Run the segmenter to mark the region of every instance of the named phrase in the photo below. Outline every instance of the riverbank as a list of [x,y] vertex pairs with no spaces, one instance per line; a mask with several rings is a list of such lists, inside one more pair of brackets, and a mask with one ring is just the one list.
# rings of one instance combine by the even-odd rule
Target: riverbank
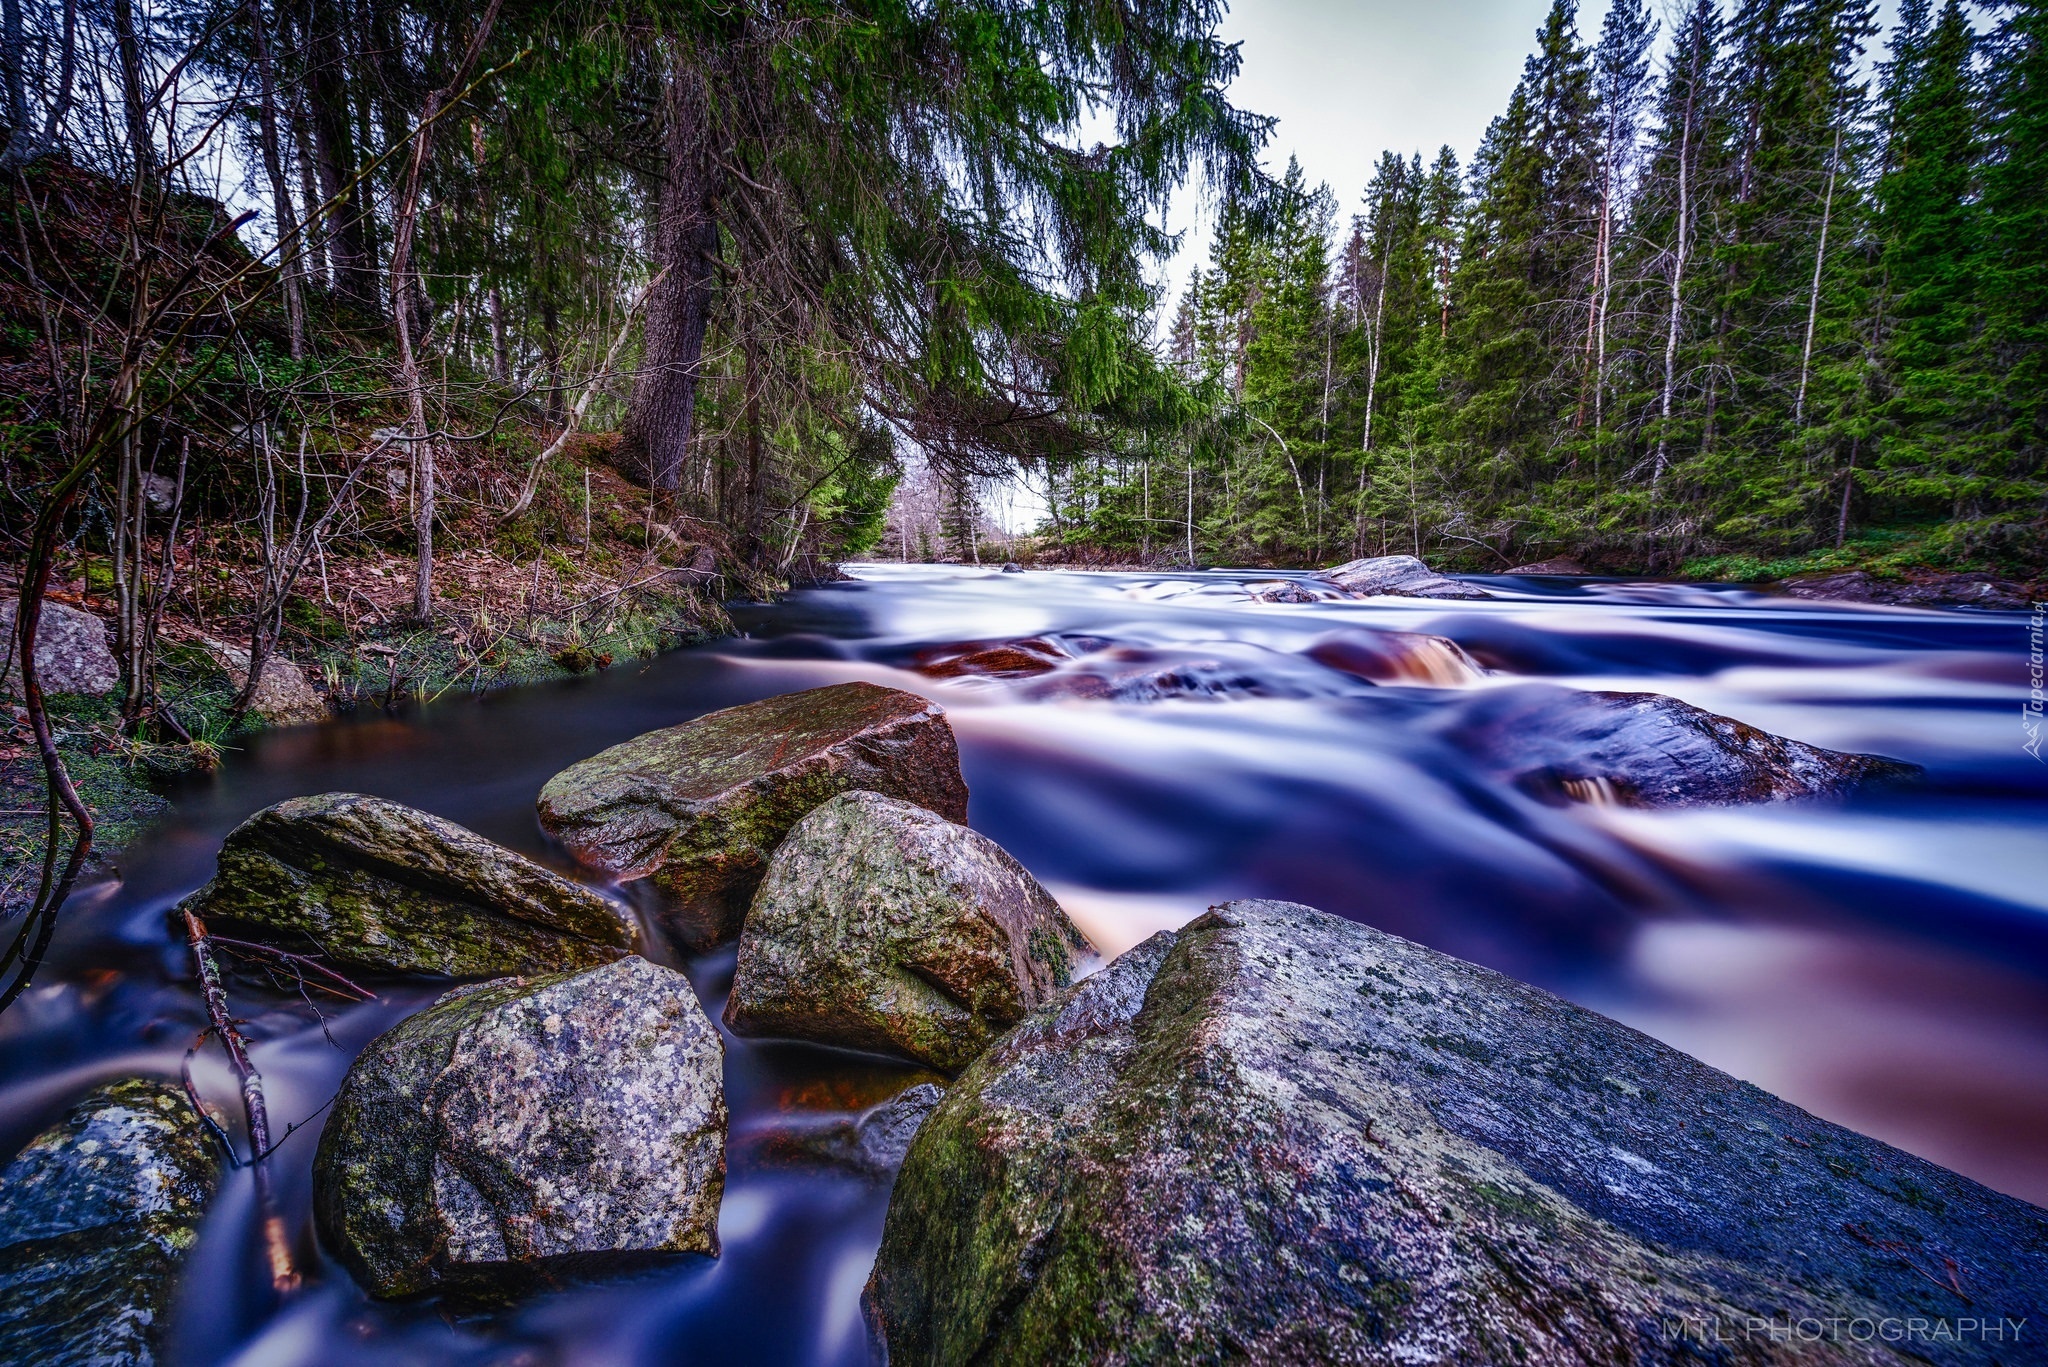
[[[412,611],[414,560],[368,545],[323,555],[287,600],[282,628],[256,704],[238,719],[233,707],[246,675],[248,629],[262,575],[232,532],[181,537],[174,548],[173,586],[159,630],[155,668],[159,706],[142,726],[124,725],[116,693],[50,692],[51,724],[73,783],[95,819],[95,866],[101,870],[167,805],[157,788],[180,775],[209,770],[254,732],[374,707],[399,710],[448,696],[573,677],[729,633],[726,598],[773,596],[788,581],[732,567],[718,529],[645,515],[636,538],[618,534],[630,505],[646,496],[609,470],[591,470],[592,527],[612,533],[544,540],[458,546],[435,564],[436,612],[425,622]],[[0,914],[19,910],[33,895],[48,825],[43,773],[19,698],[8,694],[0,749]],[[111,647],[118,615],[106,556],[72,553],[57,566],[48,601],[101,624]],[[14,596],[13,574],[0,575],[0,599]]]

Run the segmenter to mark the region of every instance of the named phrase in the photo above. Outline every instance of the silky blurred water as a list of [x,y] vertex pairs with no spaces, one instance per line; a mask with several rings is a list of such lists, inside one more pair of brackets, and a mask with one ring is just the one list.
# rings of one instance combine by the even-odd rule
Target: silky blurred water
[[[1234,895],[1288,897],[1419,940],[1603,1010],[1817,1113],[2039,1203],[2048,1196],[2048,768],[2023,749],[2028,616],[1805,603],[1704,586],[1480,577],[1491,601],[1258,602],[1273,573],[1026,573],[886,565],[737,614],[746,636],[573,681],[255,736],[212,777],[183,787],[171,817],[121,859],[123,879],[78,894],[39,985],[0,1021],[0,1151],[10,1153],[99,1079],[135,1070],[172,1076],[204,1017],[164,911],[208,876],[222,835],[256,809],[294,794],[359,790],[415,804],[565,869],[537,829],[532,800],[547,776],[607,745],[727,704],[857,678],[922,692],[948,708],[972,794],[970,819],[1045,882],[1107,955]],[[307,1181],[322,1109],[362,1045],[440,990],[424,981],[340,1010],[237,988],[278,1125],[305,1121],[277,1156],[282,1197],[315,1276],[282,1307],[261,1289],[243,1180],[228,1180],[184,1276],[172,1330],[179,1363],[866,1363],[859,1301],[886,1209],[886,1184],[796,1161],[755,1141],[795,1119],[854,1113],[918,1079],[913,1070],[818,1049],[726,1039],[733,1136],[719,1259],[684,1258],[490,1312],[368,1301],[313,1244]],[[1432,726],[1481,690],[1533,680],[1567,687],[1662,692],[1797,740],[1917,762],[1923,782],[1845,802],[1666,812],[1543,803],[1491,777]],[[936,677],[916,669],[980,643],[1046,635],[1072,662],[1034,678]],[[716,1020],[732,972],[730,949],[682,966]],[[203,1066],[203,1088],[226,1102],[232,1084]]]

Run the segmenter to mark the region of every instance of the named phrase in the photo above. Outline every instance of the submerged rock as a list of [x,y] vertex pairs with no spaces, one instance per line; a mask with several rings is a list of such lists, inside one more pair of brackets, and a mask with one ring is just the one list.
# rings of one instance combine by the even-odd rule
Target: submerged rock
[[634,947],[634,931],[618,909],[594,892],[455,824],[398,803],[364,795],[339,793],[288,800],[256,813],[230,833],[223,844],[215,877],[184,903],[210,922],[254,929],[293,948],[372,970],[471,976],[552,968],[582,967],[613,960]]
[[1390,555],[1355,560],[1321,572],[1321,578],[1354,597],[1388,595],[1448,599],[1483,599],[1491,596],[1484,589],[1439,575],[1414,555]]
[[947,678],[977,676],[1001,678],[1025,677],[1050,671],[1072,657],[1056,642],[1041,636],[991,644],[971,643],[966,647],[946,647],[921,655],[916,667],[919,673],[935,678]]
[[849,792],[827,802],[792,829],[777,851],[745,922],[725,1021],[737,1034],[792,1038],[898,1055],[947,1071],[957,1070],[1049,996],[1068,985],[1087,944],[1048,892],[995,842],[919,807],[870,792]]
[[[327,702],[312,686],[298,666],[280,653],[273,653],[266,658],[250,710],[255,716],[272,725],[283,726],[306,724],[326,719],[331,714]],[[249,650],[208,638],[200,638],[206,650],[227,674],[237,691],[247,682],[250,656]]]
[[891,1364],[1116,1362],[1685,1364],[2017,1361],[2011,1325],[2048,1312],[2048,1214],[1812,1116],[1610,1020],[1414,943],[1292,904],[1238,901],[1139,946],[1035,1015],[966,1071],[919,1131],[897,1179],[867,1300]]
[[323,1241],[374,1295],[400,1296],[442,1285],[517,1291],[555,1275],[638,1255],[678,1252],[717,1254],[716,1224],[725,1174],[721,1041],[683,975],[636,957],[586,971],[464,986],[372,1042],[350,1070],[322,1134],[314,1172],[316,1212]]
[[726,709],[616,745],[553,776],[539,795],[541,823],[583,863],[625,879],[648,879],[675,899],[670,924],[691,947],[704,947],[732,937],[779,841],[806,814],[841,791],[867,789],[912,802],[951,820],[965,820],[967,791],[959,769],[957,744],[941,707],[915,695],[861,681],[798,692]]
[[[38,622],[35,662],[39,685],[45,694],[105,694],[120,686],[119,668],[109,648],[107,628],[99,616],[45,599]],[[4,645],[6,658],[0,661],[0,690],[19,692],[20,673],[14,636],[19,599],[0,600],[0,645]]]
[[1478,693],[1435,723],[1439,734],[1524,791],[1541,798],[1638,807],[1675,807],[1844,795],[1865,784],[1903,781],[1921,772],[1917,766],[1884,757],[1833,751],[1781,737],[1661,694],[1584,691],[1543,684],[1530,684]]
[[1431,634],[1360,629],[1351,629],[1327,633],[1312,643],[1303,653],[1326,667],[1380,684],[1459,687],[1471,684],[1485,677],[1485,670],[1452,640]]
[[876,1180],[891,1177],[897,1171],[918,1129],[944,1094],[941,1087],[928,1081],[910,1087],[854,1117],[836,1119],[822,1123],[784,1123],[759,1132],[751,1138],[754,1150],[770,1161],[823,1164]]
[[217,1176],[216,1163],[197,1117],[179,1086],[133,1077],[102,1086],[82,1099],[63,1121],[36,1137],[0,1174],[0,1361],[56,1367],[89,1364],[149,1364],[161,1350],[163,1322],[183,1258],[192,1245]]

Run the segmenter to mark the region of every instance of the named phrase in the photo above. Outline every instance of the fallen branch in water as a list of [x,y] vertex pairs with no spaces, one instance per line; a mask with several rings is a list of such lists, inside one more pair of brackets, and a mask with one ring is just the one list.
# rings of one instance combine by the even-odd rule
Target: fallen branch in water
[[273,1288],[281,1294],[296,1289],[300,1282],[282,1215],[278,1212],[265,1160],[273,1148],[261,1076],[251,1061],[245,1041],[229,1011],[224,986],[204,922],[189,909],[182,912],[197,975],[201,983],[211,1025],[209,1031],[220,1039],[231,1067],[239,1081],[249,1138],[251,1174]]

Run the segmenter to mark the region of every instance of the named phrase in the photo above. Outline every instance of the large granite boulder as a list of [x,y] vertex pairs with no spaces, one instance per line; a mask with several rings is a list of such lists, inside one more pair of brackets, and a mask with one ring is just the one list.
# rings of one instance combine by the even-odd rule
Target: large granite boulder
[[0,1174],[0,1361],[52,1367],[152,1363],[161,1349],[163,1323],[182,1260],[193,1244],[218,1171],[198,1118],[179,1086],[133,1077],[100,1087],[81,1100],[64,1120],[34,1139]]
[[[321,722],[331,714],[325,698],[312,686],[301,669],[286,656],[274,652],[267,657],[249,708],[252,715],[276,727]],[[249,667],[249,650],[202,636],[202,644],[238,691],[246,684]]]
[[664,1253],[717,1254],[716,1224],[726,1174],[722,1042],[683,975],[637,957],[586,971],[462,986],[374,1041],[349,1071],[325,1127],[315,1162],[315,1209],[322,1241],[374,1295],[399,1296],[437,1287],[522,1291],[563,1273]]
[[1640,807],[1674,807],[1841,796],[1865,784],[1905,781],[1920,772],[1917,766],[1884,757],[1833,751],[1781,737],[1662,694],[1584,691],[1541,683],[1478,692],[1432,723],[1439,734],[1509,782],[1542,799]]
[[898,1175],[867,1300],[891,1364],[1146,1362],[1565,1364],[2012,1362],[2039,1358],[2029,1339],[2048,1311],[2048,1213],[1809,1115],[1600,1015],[1402,939],[1292,904],[1238,901],[1145,943],[1058,999],[977,1060],[923,1124]]
[[852,789],[866,789],[912,802],[951,820],[965,821],[967,793],[959,768],[957,745],[942,708],[916,695],[860,681],[792,693],[716,712],[621,743],[554,775],[539,794],[540,822],[581,862],[624,879],[647,879],[669,895],[668,924],[693,949],[731,939],[777,845],[795,823],[829,798]]
[[744,924],[725,1021],[737,1034],[792,1038],[897,1055],[949,1072],[958,1070],[1039,1004],[1070,983],[1088,944],[1047,891],[995,842],[915,805],[857,790],[833,798],[799,822],[780,845]]
[[1354,597],[1401,596],[1446,599],[1483,599],[1491,596],[1481,588],[1439,575],[1418,558],[1411,555],[1390,555],[1354,560],[1322,572],[1318,577]]
[[[45,694],[106,694],[120,686],[119,668],[109,646],[106,626],[99,616],[46,599],[41,607],[34,658],[39,684]],[[0,600],[0,644],[5,646],[6,659],[0,661],[0,691],[18,692],[21,687],[17,645],[14,641],[19,599]]]
[[288,949],[320,954],[342,964],[370,970],[473,976],[591,966],[631,951],[636,934],[623,913],[606,899],[518,854],[442,818],[387,800],[357,794],[337,793],[291,799],[258,812],[228,834],[214,878],[183,903],[219,928],[246,928]]

